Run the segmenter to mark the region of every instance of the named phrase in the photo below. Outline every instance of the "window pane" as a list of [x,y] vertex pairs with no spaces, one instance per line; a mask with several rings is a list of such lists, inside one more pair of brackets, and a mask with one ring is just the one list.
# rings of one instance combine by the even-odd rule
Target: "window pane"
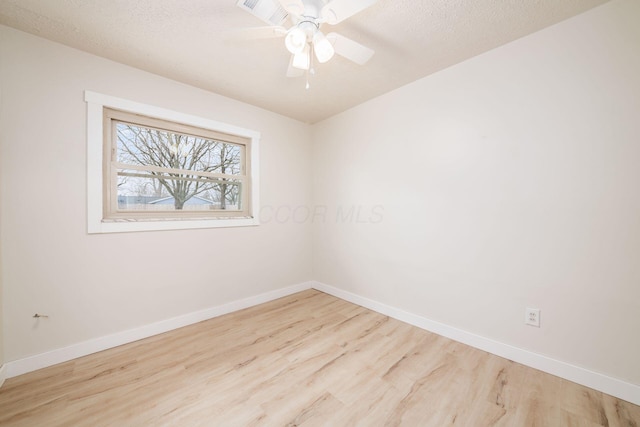
[[235,175],[242,174],[242,164],[243,148],[239,145],[205,138],[197,136],[183,134],[121,122],[116,122],[117,146],[117,162],[143,166],[154,166],[158,167]]
[[240,180],[216,179],[195,176],[191,177],[155,177],[144,172],[122,170],[118,172],[117,192],[118,210],[151,211],[179,211],[241,210],[241,191],[242,185]]

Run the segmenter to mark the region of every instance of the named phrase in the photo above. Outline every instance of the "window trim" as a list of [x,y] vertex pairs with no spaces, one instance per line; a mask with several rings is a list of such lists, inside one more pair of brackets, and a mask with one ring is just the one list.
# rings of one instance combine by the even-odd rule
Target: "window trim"
[[[252,226],[259,225],[258,211],[259,207],[259,132],[208,119],[90,91],[85,91],[84,96],[87,107],[87,230],[88,234],[146,231]],[[104,108],[108,108],[196,127],[216,132],[233,135],[250,140],[250,152],[247,162],[250,169],[249,178],[251,189],[248,217],[174,218],[104,219],[104,176],[103,172],[104,140],[105,131],[104,124]]]

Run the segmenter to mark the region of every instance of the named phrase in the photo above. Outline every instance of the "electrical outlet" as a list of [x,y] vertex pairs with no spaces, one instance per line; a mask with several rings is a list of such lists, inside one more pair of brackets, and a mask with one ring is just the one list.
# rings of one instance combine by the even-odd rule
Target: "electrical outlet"
[[540,309],[530,308],[526,308],[525,313],[525,324],[537,327],[540,327]]

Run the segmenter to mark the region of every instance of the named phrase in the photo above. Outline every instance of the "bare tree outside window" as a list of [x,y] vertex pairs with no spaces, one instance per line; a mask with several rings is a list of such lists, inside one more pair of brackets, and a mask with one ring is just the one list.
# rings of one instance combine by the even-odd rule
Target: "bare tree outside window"
[[174,210],[181,211],[189,203],[213,206],[217,209],[225,210],[229,207],[236,209],[240,208],[242,187],[241,182],[227,176],[243,174],[243,146],[223,141],[118,121],[114,124],[117,140],[117,162],[123,166],[117,172],[118,178],[118,197],[137,197],[140,203],[166,205],[166,201],[172,201]]

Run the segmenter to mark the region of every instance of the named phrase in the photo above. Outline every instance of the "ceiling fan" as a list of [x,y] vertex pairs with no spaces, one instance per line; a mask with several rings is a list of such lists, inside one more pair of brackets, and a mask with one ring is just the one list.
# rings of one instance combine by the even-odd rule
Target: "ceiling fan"
[[[250,38],[261,38],[284,37],[286,49],[292,54],[287,72],[287,77],[296,77],[304,75],[309,69],[313,73],[312,62],[314,56],[319,63],[325,63],[337,54],[362,66],[375,54],[373,50],[335,32],[331,32],[325,35],[320,29],[323,24],[335,25],[363,10],[374,4],[378,0],[238,0],[237,6],[247,11],[270,25],[251,29]],[[289,19],[292,24],[289,28],[284,27]]]

